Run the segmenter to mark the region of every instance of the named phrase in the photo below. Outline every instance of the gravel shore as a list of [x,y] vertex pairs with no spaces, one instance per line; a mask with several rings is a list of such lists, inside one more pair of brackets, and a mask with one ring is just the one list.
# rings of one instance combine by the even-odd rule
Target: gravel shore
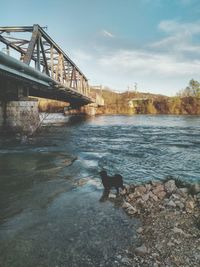
[[[179,181],[170,179],[168,181],[158,182],[153,182],[138,186],[134,185],[127,185],[125,190],[121,193],[122,197],[122,207],[129,216],[140,218],[142,225],[137,229],[139,246],[130,248],[124,255],[118,255],[115,262],[117,266],[150,267],[200,267],[200,184],[187,185]],[[110,198],[115,197],[110,194]]]

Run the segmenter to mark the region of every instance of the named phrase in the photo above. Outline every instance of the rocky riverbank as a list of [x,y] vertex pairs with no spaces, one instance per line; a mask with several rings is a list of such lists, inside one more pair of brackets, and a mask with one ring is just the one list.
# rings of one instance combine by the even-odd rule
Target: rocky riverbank
[[122,203],[122,207],[129,216],[140,217],[142,224],[137,230],[139,241],[139,246],[132,247],[123,255],[118,255],[116,262],[116,266],[159,267],[195,267],[200,266],[200,184],[189,185],[173,180],[169,180],[164,182],[153,182],[138,186],[133,185],[126,186],[126,191],[122,192],[123,199]]

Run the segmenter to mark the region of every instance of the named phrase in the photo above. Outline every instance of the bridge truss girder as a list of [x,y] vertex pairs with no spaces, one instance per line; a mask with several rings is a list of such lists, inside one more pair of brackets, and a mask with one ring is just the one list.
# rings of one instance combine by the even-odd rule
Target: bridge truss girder
[[[71,88],[76,91],[83,95],[88,96],[89,92],[89,87],[87,78],[85,76],[76,65],[64,52],[39,25],[36,24],[32,26],[18,27],[0,27],[0,41],[6,45],[7,50],[7,54],[9,54],[9,50],[13,49],[20,54],[20,60],[24,63],[28,65],[34,65],[35,69],[47,75],[60,84],[62,88]],[[20,38],[11,36],[11,34],[16,34],[19,33],[25,33],[27,38]],[[31,37],[29,40],[27,37],[27,33],[31,33]]]

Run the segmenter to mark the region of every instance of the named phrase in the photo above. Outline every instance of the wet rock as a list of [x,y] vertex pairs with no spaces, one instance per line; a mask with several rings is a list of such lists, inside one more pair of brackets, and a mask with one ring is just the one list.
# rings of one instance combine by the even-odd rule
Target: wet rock
[[130,215],[134,215],[134,214],[138,213],[138,210],[134,207],[132,206],[127,209],[127,213]]
[[164,185],[164,187],[166,192],[172,194],[170,193],[176,192],[176,190],[177,188],[174,180],[171,180],[167,181]]
[[125,257],[121,259],[121,262],[124,264],[130,264],[130,262],[129,258]]
[[138,234],[140,234],[145,230],[141,227],[140,227],[136,230]]
[[123,259],[122,258],[122,256],[121,255],[117,255],[116,259],[117,258],[119,260]]
[[126,209],[131,208],[132,208],[132,205],[129,203],[125,201],[124,201],[122,205],[122,208]]
[[142,246],[136,248],[135,250],[135,254],[139,255],[140,256],[144,256],[149,253],[149,252],[146,246],[145,245],[144,243]]

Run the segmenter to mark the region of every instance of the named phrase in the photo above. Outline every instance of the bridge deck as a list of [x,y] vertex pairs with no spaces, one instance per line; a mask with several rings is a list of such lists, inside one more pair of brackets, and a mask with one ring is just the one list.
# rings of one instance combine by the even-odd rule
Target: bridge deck
[[[0,53],[0,89],[1,93],[5,91],[5,87],[10,87],[9,90],[15,86],[28,87],[30,95],[41,97],[50,98],[63,101],[67,101],[73,105],[81,106],[95,101],[89,94],[90,88],[89,90],[88,80],[86,77],[77,66],[38,24],[32,26],[20,27],[0,27],[0,43],[3,43],[6,47],[7,55],[1,52]],[[19,55],[19,59],[12,58],[9,53],[14,50]],[[20,34],[27,34],[22,39]],[[31,35],[29,39],[27,37],[28,34]]]

